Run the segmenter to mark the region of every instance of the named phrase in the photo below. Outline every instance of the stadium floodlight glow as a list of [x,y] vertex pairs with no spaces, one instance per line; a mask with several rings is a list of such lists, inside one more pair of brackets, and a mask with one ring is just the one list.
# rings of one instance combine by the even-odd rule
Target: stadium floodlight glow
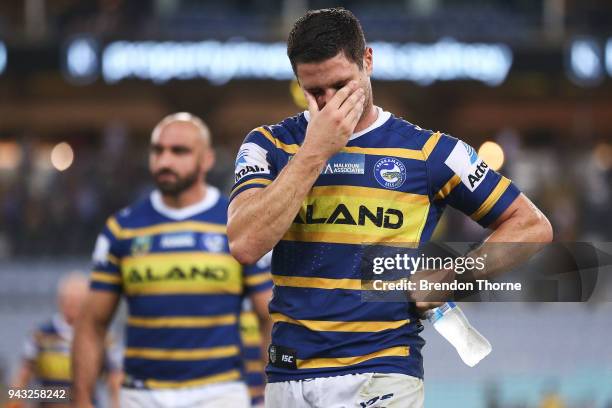
[[606,54],[605,60],[606,68],[608,75],[612,76],[612,38],[607,39],[606,47],[606,51],[605,56]]
[[52,166],[57,170],[61,172],[66,170],[72,165],[74,158],[74,152],[72,148],[69,144],[65,142],[61,142],[53,147],[50,157]]
[[498,86],[506,79],[513,62],[513,55],[511,50],[506,44],[486,44],[482,43],[464,44],[449,38],[445,38],[435,44],[429,45],[413,43],[403,44],[398,44],[379,42],[371,44],[376,56],[375,73],[374,77],[378,79],[391,80],[409,80],[414,81],[421,85],[428,85],[436,81],[443,81],[465,79],[480,81],[491,86]]
[[3,73],[7,63],[7,52],[5,44],[1,41],[0,42],[0,74],[2,74]]
[[567,60],[568,70],[568,74],[571,80],[578,85],[583,86],[594,86],[599,84],[603,79],[604,74],[603,69],[603,58],[600,44],[595,39],[589,38],[580,38],[574,40],[570,45]]
[[294,76],[286,54],[286,46],[282,43],[227,42],[223,43],[216,41],[188,42],[134,42],[121,41],[110,43],[102,52],[102,74],[106,82],[112,83],[131,77],[162,83],[172,79],[185,79],[206,78],[216,85],[222,85],[233,79],[246,78],[287,80]]
[[[137,42],[119,41],[108,44],[102,52],[102,76],[107,83],[114,83],[127,78],[136,78],[161,83],[175,79],[187,79],[204,78],[216,85],[222,85],[233,79],[263,79],[288,80],[294,77],[286,52],[286,45],[282,43],[262,43],[243,41],[222,42],[210,40],[199,42]],[[380,80],[410,80],[426,86],[436,81],[469,79],[483,82],[491,86],[499,85],[505,80],[512,65],[513,56],[509,47],[503,44],[463,44],[450,39],[444,39],[434,44],[402,44],[381,42],[371,43],[377,57],[373,78]]]
[[98,46],[96,41],[92,38],[88,36],[78,36],[69,41],[65,47],[64,70],[64,74],[69,81],[80,84],[87,84],[93,82],[97,78],[99,71],[99,65]]
[[478,156],[482,158],[492,170],[498,171],[503,166],[505,159],[505,155],[502,147],[498,143],[491,141],[487,141],[482,144],[478,150]]

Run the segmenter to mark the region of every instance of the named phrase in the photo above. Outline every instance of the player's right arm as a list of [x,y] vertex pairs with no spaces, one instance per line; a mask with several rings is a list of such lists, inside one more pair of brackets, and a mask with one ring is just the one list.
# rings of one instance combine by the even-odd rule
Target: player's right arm
[[271,183],[264,188],[252,188],[241,193],[233,199],[229,206],[227,231],[232,255],[242,264],[252,264],[272,249],[285,233],[295,218],[304,200],[329,158],[345,146],[362,114],[365,96],[354,80],[338,91],[320,111],[313,96],[305,92],[309,105],[310,118],[304,142],[292,159]]
[[100,374],[104,363],[105,340],[108,326],[112,319],[119,301],[119,294],[110,292],[91,291],[88,296],[76,327],[72,356],[74,376],[73,389],[73,400],[76,407],[92,407],[91,403],[96,381]]
[[112,217],[98,238],[93,256],[94,269],[91,275],[90,290],[75,326],[75,335],[72,347],[73,389],[72,401],[75,408],[92,407],[92,399],[96,381],[105,365],[107,331],[120,299],[122,289],[120,269],[120,255],[117,249],[117,240],[112,231],[116,221]]

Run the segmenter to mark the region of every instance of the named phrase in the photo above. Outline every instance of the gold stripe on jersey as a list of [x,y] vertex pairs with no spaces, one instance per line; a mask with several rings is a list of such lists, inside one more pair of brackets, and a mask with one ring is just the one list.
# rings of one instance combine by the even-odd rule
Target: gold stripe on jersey
[[429,198],[425,195],[364,187],[340,186],[322,186],[314,188],[306,198],[294,222],[283,237],[284,240],[312,242],[355,244],[406,243],[418,243],[425,224],[430,203]]
[[127,295],[176,294],[239,294],[243,292],[242,267],[230,254],[220,253],[194,252],[169,252],[167,253],[152,253],[123,258],[121,266],[124,289]]
[[145,227],[135,228],[122,228],[113,216],[108,221],[107,225],[109,229],[117,239],[130,239],[138,236],[177,232],[204,232],[226,234],[226,226],[222,224],[217,224],[195,221],[173,222],[156,224]]
[[121,284],[122,280],[120,276],[110,274],[96,271],[91,272],[91,279],[92,281],[105,283],[112,284]]
[[330,186],[314,186],[307,197],[359,197],[368,199],[376,196],[377,202],[397,202],[418,204],[425,205],[429,204],[429,199],[427,195],[417,194],[385,189],[359,186],[334,185]]
[[389,330],[396,329],[408,324],[410,320],[388,321],[333,321],[311,320],[296,320],[280,313],[272,313],[271,316],[274,322],[283,322],[302,326],[312,331],[347,332],[351,332],[355,333],[360,332],[379,332],[385,330]]
[[71,381],[72,376],[72,372],[70,358],[70,354],[67,352],[42,351],[37,356],[35,360],[36,373],[41,378],[46,380],[67,381]]
[[183,316],[161,317],[150,317],[130,316],[127,320],[128,325],[136,327],[155,328],[204,328],[231,325],[236,324],[238,319],[234,313],[220,315],[201,317]]
[[250,275],[245,277],[245,282],[247,286],[254,286],[270,281],[272,277],[270,271],[266,271],[252,275]]
[[120,262],[119,258],[109,253],[107,256],[107,261],[112,264],[116,266],[119,266]]
[[245,364],[245,369],[247,372],[256,373],[263,373],[264,367],[264,363],[260,360],[247,360]]
[[477,221],[484,217],[493,207],[499,199],[509,186],[511,184],[510,180],[503,176],[502,176],[497,185],[481,205],[471,216],[473,220]]
[[423,155],[424,155],[424,159],[427,160],[429,156],[439,141],[442,135],[440,132],[434,132],[436,133],[432,133],[424,145],[422,149]]
[[409,346],[396,346],[371,353],[366,355],[346,357],[326,358],[317,358],[302,360],[298,359],[296,360],[298,369],[326,368],[337,367],[344,367],[361,363],[375,358],[384,357],[405,357],[409,356]]
[[252,398],[259,397],[263,397],[264,395],[264,387],[262,386],[249,386],[248,388],[250,397]]
[[176,388],[200,386],[215,383],[238,380],[241,378],[241,374],[239,370],[231,370],[223,373],[182,381],[166,381],[149,379],[145,381],[145,385],[149,388],[157,389],[164,388]]
[[434,198],[434,199],[439,200],[441,200],[447,197],[457,185],[461,182],[461,178],[458,175],[454,174],[436,194]]
[[261,184],[268,185],[272,183],[272,181],[268,179],[262,178],[254,178],[256,179],[251,179],[239,184],[234,187],[230,193],[230,195],[233,195],[235,191],[247,185],[254,184]]
[[[390,156],[416,160],[425,161],[442,135],[438,132],[432,134],[422,149],[388,148],[368,148],[353,146],[345,146],[339,151],[347,153],[353,153],[383,156]],[[296,154],[300,147],[298,144],[287,144],[282,142],[277,138],[273,134],[263,127],[259,127],[254,130],[260,133],[278,148],[289,154]]]
[[326,289],[333,290],[331,289],[362,290],[362,281],[359,279],[334,279],[330,278],[308,277],[291,276],[273,275],[273,281],[276,286],[283,286],[305,288]]
[[259,127],[254,130],[259,132],[278,148],[279,148],[287,153],[292,154],[296,154],[300,146],[301,145],[295,144],[286,144],[282,142],[277,138],[272,135],[268,130],[263,127]]
[[238,346],[234,345],[224,346],[206,348],[188,349],[170,349],[148,348],[126,348],[124,355],[127,358],[140,358],[156,360],[179,360],[184,361],[201,360],[223,358],[239,355],[240,351]]
[[261,334],[259,328],[259,324],[258,319],[255,313],[251,311],[241,313],[240,318],[240,326],[241,340],[244,345],[253,347],[260,346],[261,342]]
[[367,148],[361,147],[352,146],[348,147],[343,147],[340,152],[363,154],[381,156],[390,156],[416,160],[423,160],[423,154],[421,150],[408,149],[400,148]]

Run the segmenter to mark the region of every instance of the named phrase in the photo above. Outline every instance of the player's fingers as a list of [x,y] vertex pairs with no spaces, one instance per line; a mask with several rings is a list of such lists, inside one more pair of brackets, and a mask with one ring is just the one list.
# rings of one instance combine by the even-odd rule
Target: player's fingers
[[349,112],[345,118],[346,122],[347,122],[349,127],[353,130],[357,124],[362,115],[364,109],[365,95],[362,95],[357,103],[353,107]]
[[364,96],[364,92],[363,88],[359,88],[348,97],[340,107],[339,109],[343,114],[344,116],[348,116],[351,110],[355,108]]
[[358,89],[358,85],[357,81],[350,81],[349,83],[336,92],[334,96],[327,102],[326,107],[330,106],[329,109],[334,110],[338,109],[349,96]]
[[319,113],[318,105],[314,96],[304,89],[303,92],[308,104],[308,109],[311,117],[315,117],[314,116],[318,111]]

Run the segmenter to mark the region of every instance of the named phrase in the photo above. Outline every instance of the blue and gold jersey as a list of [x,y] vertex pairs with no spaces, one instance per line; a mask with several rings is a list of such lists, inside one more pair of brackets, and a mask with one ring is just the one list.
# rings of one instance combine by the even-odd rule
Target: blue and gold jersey
[[[378,108],[378,118],[370,127],[353,135],[343,149],[329,160],[304,201],[294,221],[273,251],[272,271],[275,287],[270,309],[274,322],[270,359],[282,348],[292,349],[295,354],[295,363],[267,367],[268,381],[273,382],[365,372],[400,373],[423,377],[421,325],[413,308],[402,302],[362,302],[360,263],[365,243],[383,245],[398,243],[416,245],[428,242],[446,205],[457,208],[485,227],[494,222],[519,194],[518,189],[507,179],[489,168],[467,144],[447,135],[422,129]],[[246,137],[236,160],[236,181],[230,200],[249,188],[266,188],[284,168],[303,142],[308,120],[308,111],[275,125],[257,128]]]
[[240,321],[241,338],[243,347],[243,358],[245,370],[246,381],[251,399],[251,404],[254,406],[262,404],[264,399],[264,392],[265,382],[263,361],[261,351],[262,338],[260,333],[258,320],[256,314],[251,310],[246,309],[241,312]]
[[[73,336],[73,328],[59,315],[55,315],[53,318],[38,327],[26,341],[24,347],[24,359],[30,362],[33,366],[36,380],[43,387],[70,387],[72,383],[71,351]],[[112,347],[112,343],[109,338],[106,345],[103,372],[120,371],[120,365]]]
[[269,289],[272,285],[268,266],[258,265],[243,267],[230,255],[226,232],[227,202],[214,187],[208,187],[204,200],[187,208],[173,209],[164,205],[159,192],[153,192],[150,198],[141,201],[110,218],[98,239],[94,253],[94,268],[91,279],[91,288],[95,290],[108,290],[122,293],[127,300],[128,313],[124,359],[127,386],[150,388],[170,388],[199,386],[219,382],[242,379],[242,367],[239,319],[243,295]]

